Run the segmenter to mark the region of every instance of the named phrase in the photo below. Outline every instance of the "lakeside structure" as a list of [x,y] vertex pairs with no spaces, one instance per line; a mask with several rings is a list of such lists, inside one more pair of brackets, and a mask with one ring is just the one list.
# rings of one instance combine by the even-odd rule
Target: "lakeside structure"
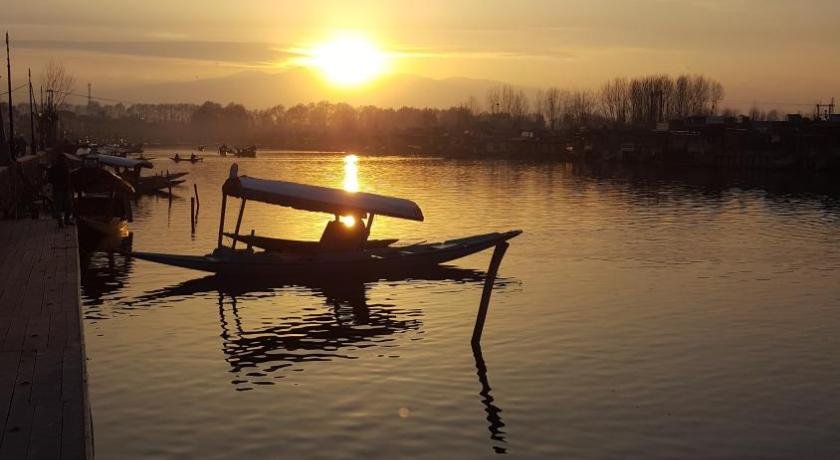
[[550,157],[571,161],[616,162],[689,166],[811,171],[833,170],[840,168],[840,115],[816,121],[790,114],[785,121],[753,121],[746,117],[701,116],[661,123],[651,128],[583,128],[556,134],[545,130],[523,130],[517,135],[507,135],[503,133],[466,133],[443,144],[429,140],[432,146],[420,148],[431,153],[444,154],[448,152],[464,155],[514,157]]

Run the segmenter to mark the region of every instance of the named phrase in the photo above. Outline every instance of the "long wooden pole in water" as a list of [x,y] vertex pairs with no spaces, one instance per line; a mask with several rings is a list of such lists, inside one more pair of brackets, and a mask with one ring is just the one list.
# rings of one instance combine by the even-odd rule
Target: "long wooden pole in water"
[[234,233],[234,236],[231,248],[235,248],[238,238],[245,206],[246,200],[242,198]]
[[222,242],[226,209],[227,194],[223,193],[221,208],[219,226],[217,247],[220,248],[222,247]]
[[490,298],[499,267],[506,251],[510,244],[503,241],[496,246],[492,256],[488,272],[486,277],[478,312],[472,337],[472,344],[476,345],[480,343],[483,330],[489,305]]

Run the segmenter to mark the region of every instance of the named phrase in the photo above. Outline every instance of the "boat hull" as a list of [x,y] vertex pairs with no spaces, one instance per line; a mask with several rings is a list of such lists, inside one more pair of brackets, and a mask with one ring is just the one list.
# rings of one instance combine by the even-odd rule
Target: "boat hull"
[[[226,232],[222,234],[239,242],[269,251],[295,253],[314,253],[321,252],[321,247],[319,242],[315,241],[304,241],[275,238],[253,235],[237,235],[233,233]],[[397,242],[399,239],[380,239],[378,240],[368,240],[365,244],[366,249],[387,247]]]
[[384,276],[394,273],[410,274],[413,270],[424,270],[436,265],[455,260],[495,246],[520,234],[519,230],[487,234],[436,243],[411,246],[400,248],[379,248],[370,250],[339,253],[327,253],[306,255],[224,250],[205,256],[196,256],[138,252],[131,253],[137,258],[168,265],[231,276],[296,278],[300,277],[342,275],[379,275]]
[[127,220],[120,218],[102,218],[83,216],[79,216],[78,221],[81,231],[88,231],[95,235],[104,236],[113,236],[122,238],[128,236],[128,229]]

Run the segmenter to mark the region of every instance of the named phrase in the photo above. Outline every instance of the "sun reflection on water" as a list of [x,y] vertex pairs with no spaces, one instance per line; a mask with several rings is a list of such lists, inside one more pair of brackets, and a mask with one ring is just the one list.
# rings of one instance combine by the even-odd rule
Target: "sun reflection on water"
[[358,156],[352,154],[344,156],[344,180],[343,187],[346,191],[353,192],[359,192],[358,171]]
[[[358,169],[358,155],[350,154],[344,157],[344,176],[343,189],[349,192],[359,192]],[[348,227],[352,227],[356,224],[356,220],[354,216],[349,215],[345,216],[340,216],[340,221]]]

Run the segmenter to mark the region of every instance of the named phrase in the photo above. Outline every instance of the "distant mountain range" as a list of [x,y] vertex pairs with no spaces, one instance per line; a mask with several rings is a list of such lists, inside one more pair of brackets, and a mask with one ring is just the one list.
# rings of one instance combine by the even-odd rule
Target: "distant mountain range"
[[208,100],[225,104],[232,102],[239,103],[253,109],[260,109],[282,104],[286,106],[328,100],[332,102],[346,102],[354,106],[367,105],[398,108],[404,106],[445,108],[462,104],[470,95],[482,102],[488,89],[501,83],[497,81],[465,78],[436,79],[404,74],[396,74],[385,76],[368,86],[344,90],[333,87],[322,79],[316,72],[301,67],[277,73],[257,71],[246,71],[220,78],[160,83],[110,90],[114,98],[129,101],[183,103],[201,103]]

